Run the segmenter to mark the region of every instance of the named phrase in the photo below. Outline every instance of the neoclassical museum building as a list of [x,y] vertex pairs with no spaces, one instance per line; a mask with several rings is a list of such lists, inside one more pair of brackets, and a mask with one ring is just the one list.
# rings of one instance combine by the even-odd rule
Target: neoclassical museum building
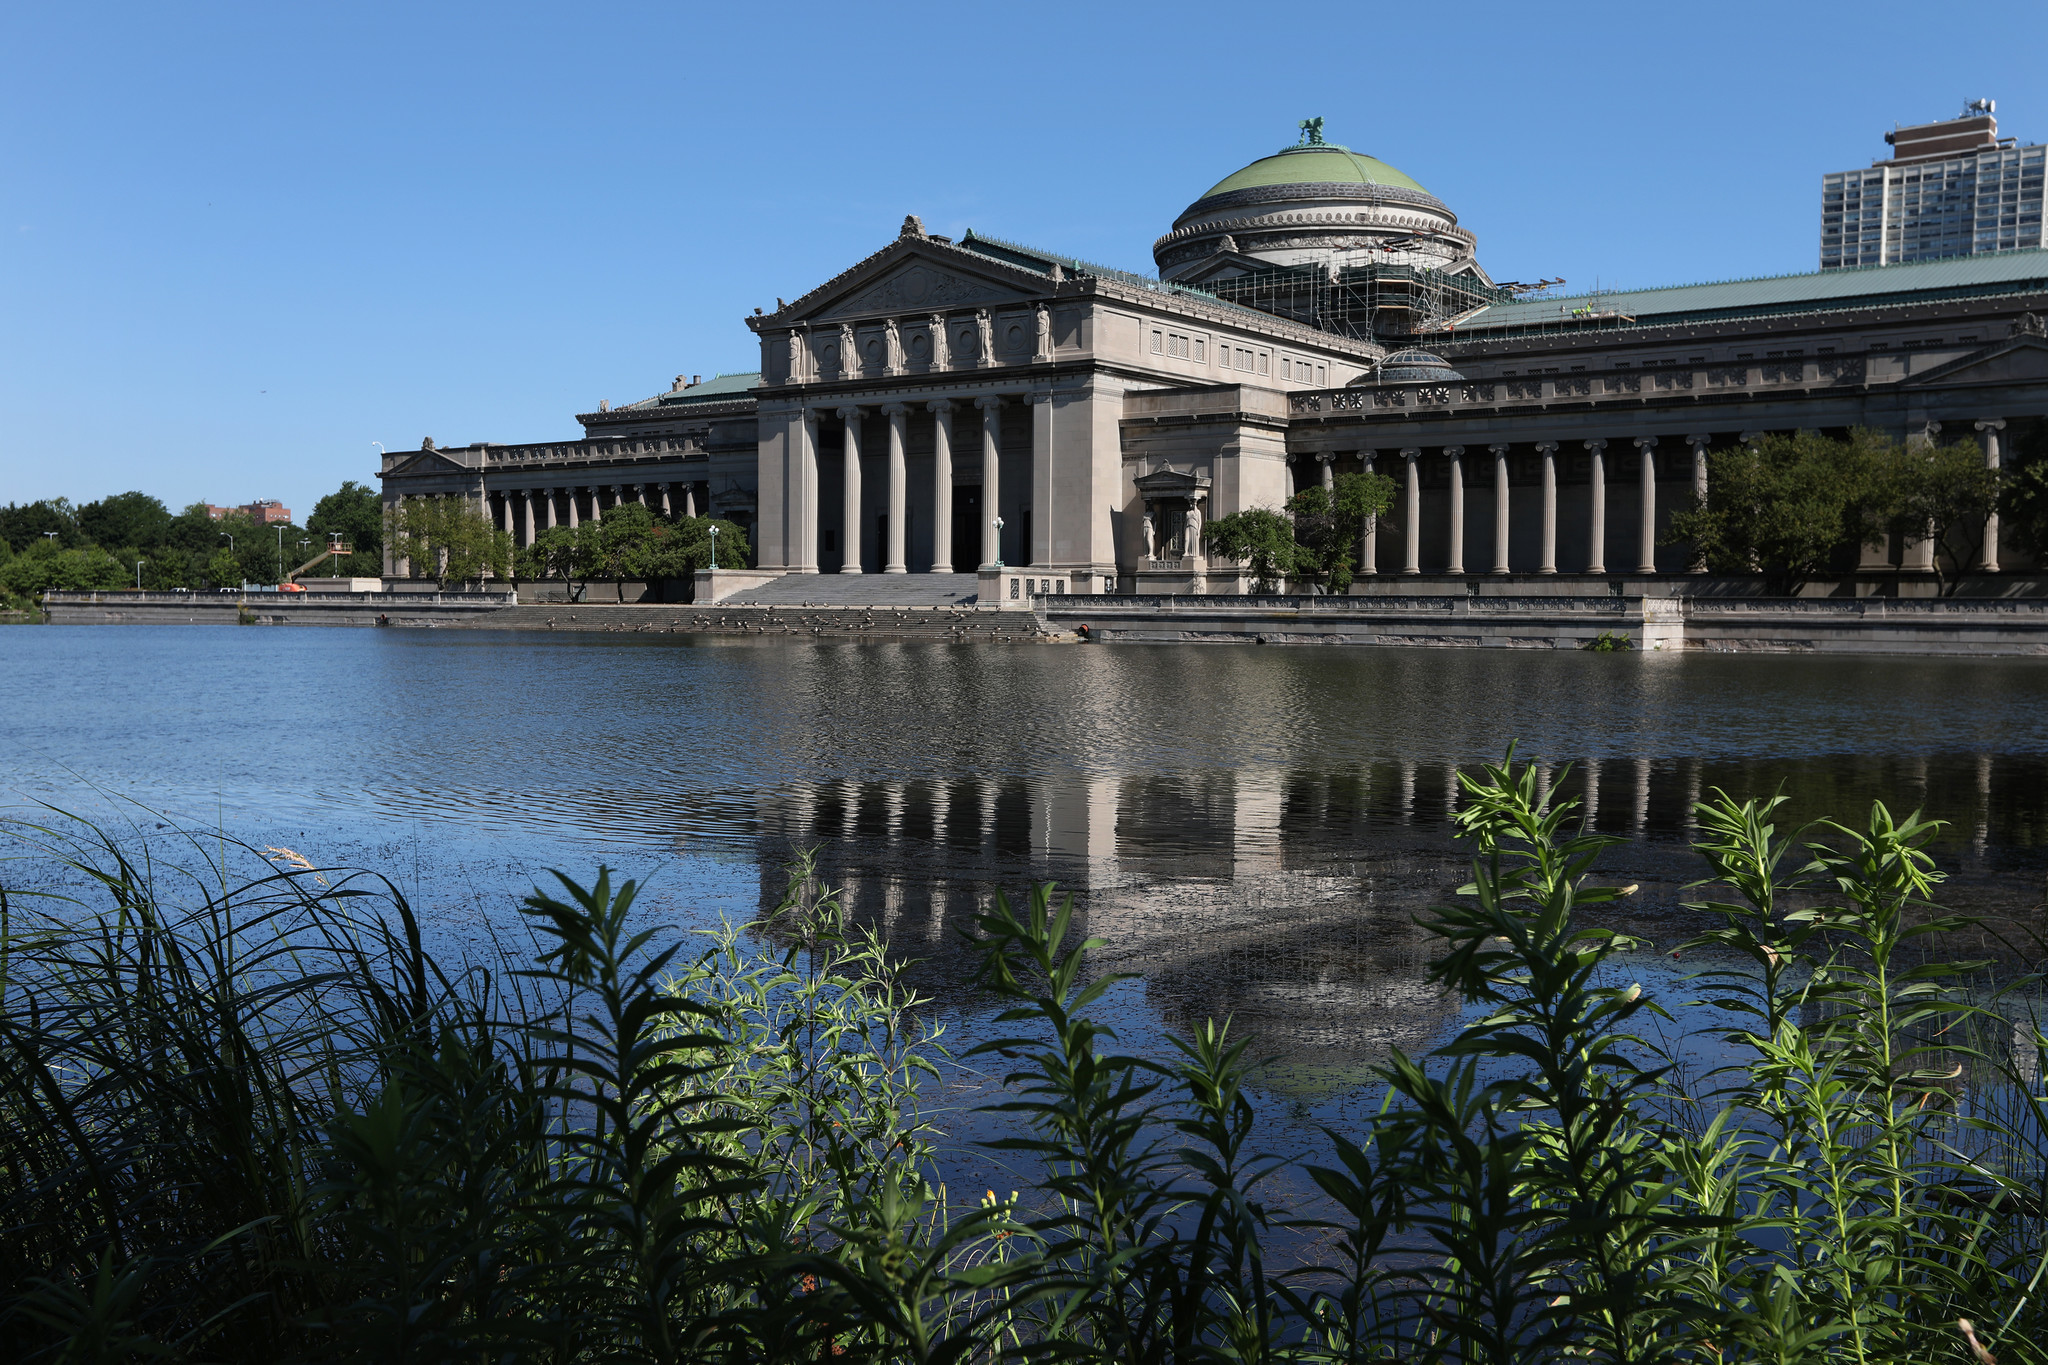
[[[1581,293],[1494,279],[1479,263],[1477,238],[1445,203],[1384,162],[1323,140],[1315,119],[1298,143],[1228,175],[1193,200],[1152,247],[1157,276],[1132,274],[973,232],[952,241],[910,217],[884,247],[773,310],[744,319],[759,343],[759,372],[677,380],[665,393],[579,415],[581,439],[392,452],[382,468],[384,498],[454,494],[474,499],[523,545],[546,528],[600,518],[621,500],[744,523],[764,574],[964,574],[999,564],[1031,573],[1029,590],[1085,594],[1243,590],[1239,567],[1204,554],[1203,524],[1247,507],[1279,508],[1303,484],[1366,468],[1394,476],[1401,492],[1368,536],[1361,591],[1410,575],[1685,574],[1689,549],[1658,544],[1662,527],[1705,478],[1707,451],[1765,432],[1871,426],[1910,440],[1975,436],[1992,463],[2048,450],[2048,251],[2038,249],[1623,292]],[[1933,547],[1906,537],[1864,556],[1872,574],[1925,568]],[[1983,570],[2017,568],[1992,525],[1982,543]]]

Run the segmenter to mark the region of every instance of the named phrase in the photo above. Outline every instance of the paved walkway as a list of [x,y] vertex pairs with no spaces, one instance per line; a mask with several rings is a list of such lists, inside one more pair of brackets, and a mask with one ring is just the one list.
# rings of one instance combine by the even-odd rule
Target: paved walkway
[[814,575],[789,575],[733,596],[718,605],[849,606],[899,607],[966,605],[976,601],[978,582],[976,574],[864,574],[856,575],[822,574]]

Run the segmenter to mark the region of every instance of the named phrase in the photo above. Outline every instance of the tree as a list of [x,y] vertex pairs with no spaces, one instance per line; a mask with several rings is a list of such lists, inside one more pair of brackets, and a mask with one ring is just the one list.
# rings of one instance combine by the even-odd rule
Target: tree
[[173,516],[160,500],[139,491],[130,491],[89,503],[78,509],[77,522],[81,533],[92,542],[109,549],[117,547],[151,548],[162,541],[170,529]]
[[1664,544],[1691,543],[1711,568],[1720,572],[1764,575],[1773,591],[1789,595],[1814,576],[1835,567],[1855,550],[1884,543],[1897,491],[1895,477],[1896,443],[1879,433],[1858,428],[1842,441],[1811,432],[1767,435],[1753,444],[1708,452],[1708,495],[1673,515]]
[[70,591],[107,590],[120,588],[127,583],[130,570],[106,551],[96,546],[65,549],[53,543],[45,542],[13,557],[0,570],[0,582],[10,594],[34,597],[51,590]]
[[207,562],[206,577],[213,588],[235,587],[246,581],[240,561],[233,551],[224,545],[212,553]]
[[1914,538],[1924,535],[1933,543],[1932,561],[1940,596],[1952,596],[1960,585],[1962,575],[1978,561],[1982,548],[1985,517],[1999,506],[2001,472],[1987,467],[1983,450],[1975,441],[1967,438],[1944,445],[1920,448],[1897,446],[1888,454],[1888,508]]
[[1245,563],[1254,580],[1257,592],[1271,592],[1295,574],[1304,557],[1303,548],[1296,542],[1294,523],[1287,515],[1270,509],[1254,508],[1229,515],[1208,524],[1202,537],[1212,555]]
[[1341,595],[1352,583],[1367,520],[1384,514],[1391,505],[1397,487],[1392,479],[1376,473],[1347,473],[1336,476],[1333,491],[1317,485],[1299,491],[1287,505],[1293,515],[1298,549],[1296,574],[1317,577],[1326,592]]
[[70,548],[83,544],[85,539],[78,526],[75,511],[67,499],[57,498],[17,506],[12,504],[0,509],[0,538],[5,538],[15,552],[19,553],[50,539],[52,532],[58,548]]
[[2001,537],[2039,560],[2048,559],[2048,460],[2036,460],[2006,472],[2000,489],[1999,510],[2001,521]]
[[438,578],[443,585],[481,580],[484,576],[510,577],[513,551],[512,535],[499,529],[460,496],[407,498],[397,506],[389,529],[394,555],[409,562],[410,576]]
[[336,534],[352,546],[354,554],[337,566],[336,573],[343,576],[374,576],[382,573],[383,517],[381,497],[376,490],[351,480],[343,483],[339,490],[320,498],[308,518],[305,528],[322,544]]
[[579,555],[577,530],[564,526],[554,526],[540,532],[531,544],[520,551],[518,558],[520,576],[531,578],[558,578],[569,581],[582,576],[582,561]]

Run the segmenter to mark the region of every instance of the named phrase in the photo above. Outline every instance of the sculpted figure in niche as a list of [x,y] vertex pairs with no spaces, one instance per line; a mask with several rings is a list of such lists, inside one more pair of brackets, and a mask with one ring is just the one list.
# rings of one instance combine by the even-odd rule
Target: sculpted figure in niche
[[890,374],[901,373],[903,354],[899,326],[896,318],[886,318],[884,325],[884,358],[887,370]]
[[1192,555],[1200,553],[1200,546],[1202,530],[1202,519],[1198,504],[1190,502],[1185,517],[1185,553]]
[[1036,330],[1035,355],[1042,356],[1049,356],[1052,349],[1049,309],[1043,303],[1036,305]]
[[855,348],[855,336],[853,327],[849,324],[840,324],[840,337],[839,352],[842,374],[851,373],[857,366],[858,353]]
[[930,360],[931,368],[935,370],[942,370],[949,367],[950,360],[945,323],[943,315],[934,313],[928,317],[928,329],[931,340],[932,352]]
[[1155,523],[1150,504],[1147,504],[1142,520],[1142,540],[1145,559],[1155,559],[1159,557],[1157,550]]
[[976,317],[980,359],[983,366],[993,364],[994,350],[992,317],[987,309],[977,310]]

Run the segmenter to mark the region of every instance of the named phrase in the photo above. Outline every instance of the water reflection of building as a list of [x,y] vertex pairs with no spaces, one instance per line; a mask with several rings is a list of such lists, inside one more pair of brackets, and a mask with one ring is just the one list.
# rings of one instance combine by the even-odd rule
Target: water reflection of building
[[[766,797],[757,808],[766,869],[796,846],[820,846],[822,866],[857,920],[881,927],[901,953],[936,964],[920,983],[931,994],[957,993],[968,969],[960,939],[999,888],[1020,899],[1035,880],[1052,880],[1077,899],[1077,932],[1106,940],[1099,964],[1144,975],[1148,999],[1177,1031],[1231,1015],[1302,1089],[1347,1083],[1390,1048],[1426,1049],[1453,1012],[1422,980],[1428,953],[1413,916],[1450,895],[1469,873],[1449,822],[1458,805],[1458,765],[1408,759],[1326,767],[1298,765],[1141,774],[986,775],[819,783]],[[1633,905],[1653,939],[1688,936],[1694,927],[1670,917],[1704,869],[1690,849],[1692,804],[1718,787],[1744,796],[1785,787],[1795,799],[1779,823],[1784,834],[1820,814],[1855,819],[1876,791],[1902,809],[1917,804],[1951,824],[1937,849],[1958,901],[2022,914],[2004,847],[2040,844],[2042,764],[2037,760],[1975,754],[1881,759],[1840,756],[1794,762],[1598,759],[1540,769],[1538,781],[1560,799],[1576,799],[1593,828],[1629,841],[1606,856],[1606,871],[1645,888]],[[762,904],[772,906],[782,887],[772,870],[763,872]]]

